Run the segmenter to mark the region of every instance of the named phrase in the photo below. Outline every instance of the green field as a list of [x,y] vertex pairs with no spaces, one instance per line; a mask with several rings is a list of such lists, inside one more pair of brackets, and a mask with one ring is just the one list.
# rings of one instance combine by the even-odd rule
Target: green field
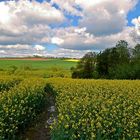
[[11,75],[15,76],[32,77],[44,78],[57,77],[71,77],[71,72],[70,68],[76,66],[77,62],[75,61],[69,61],[61,59],[50,59],[46,60],[0,60],[0,75]]
[[50,59],[46,60],[36,60],[38,61],[32,60],[0,60],[0,69],[7,69],[12,66],[21,67],[23,67],[28,66],[33,68],[34,69],[47,69],[53,67],[59,67],[65,69],[69,69],[73,66],[75,66],[77,62],[73,61],[67,61],[59,59]]

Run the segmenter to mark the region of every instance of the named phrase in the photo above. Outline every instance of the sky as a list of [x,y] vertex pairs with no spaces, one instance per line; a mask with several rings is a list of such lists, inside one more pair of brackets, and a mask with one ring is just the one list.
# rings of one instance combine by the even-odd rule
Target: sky
[[103,50],[107,48],[114,47],[116,43],[120,40],[126,40],[130,47],[134,47],[138,43],[140,43],[140,0],[74,0],[0,0],[0,57],[20,57],[37,55],[42,56],[67,57],[82,57],[86,53],[90,51],[98,52]]

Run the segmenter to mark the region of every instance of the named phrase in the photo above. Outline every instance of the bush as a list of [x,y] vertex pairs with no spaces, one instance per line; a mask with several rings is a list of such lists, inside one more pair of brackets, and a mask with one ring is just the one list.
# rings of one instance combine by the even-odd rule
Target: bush
[[86,53],[83,57],[78,63],[76,68],[71,68],[72,72],[72,78],[85,78],[89,79],[93,78],[93,73],[95,70],[96,56],[97,55],[93,52],[90,52]]

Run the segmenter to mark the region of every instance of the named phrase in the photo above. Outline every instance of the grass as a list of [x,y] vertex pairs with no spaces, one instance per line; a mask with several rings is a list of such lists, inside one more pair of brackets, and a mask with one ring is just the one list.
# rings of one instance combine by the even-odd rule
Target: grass
[[1,58],[0,63],[0,75],[12,75],[16,76],[31,77],[45,78],[54,77],[71,77],[71,73],[70,68],[76,66],[77,62],[70,61],[66,61],[62,59],[56,59],[40,60],[34,61],[36,60],[5,60],[7,59],[3,60]]
[[49,69],[53,67],[57,67],[65,69],[69,69],[77,64],[76,62],[72,61],[67,61],[59,59],[49,59],[45,61],[43,60],[36,61],[32,60],[0,60],[0,69],[7,69],[12,66],[15,66],[19,68],[19,67],[23,67],[28,66],[33,68],[34,69]]

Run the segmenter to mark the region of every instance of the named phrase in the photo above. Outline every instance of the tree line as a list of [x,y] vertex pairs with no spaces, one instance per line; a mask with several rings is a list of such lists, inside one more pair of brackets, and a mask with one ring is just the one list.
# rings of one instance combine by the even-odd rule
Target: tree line
[[72,72],[72,78],[86,78],[93,79],[91,78],[99,79],[97,78],[112,79],[140,79],[140,44],[138,44],[133,48],[129,48],[127,42],[123,40],[119,40],[121,41],[118,41],[115,47],[104,49],[106,50],[99,52],[101,53],[90,52],[86,53],[81,59],[78,63],[76,67],[71,68]]

